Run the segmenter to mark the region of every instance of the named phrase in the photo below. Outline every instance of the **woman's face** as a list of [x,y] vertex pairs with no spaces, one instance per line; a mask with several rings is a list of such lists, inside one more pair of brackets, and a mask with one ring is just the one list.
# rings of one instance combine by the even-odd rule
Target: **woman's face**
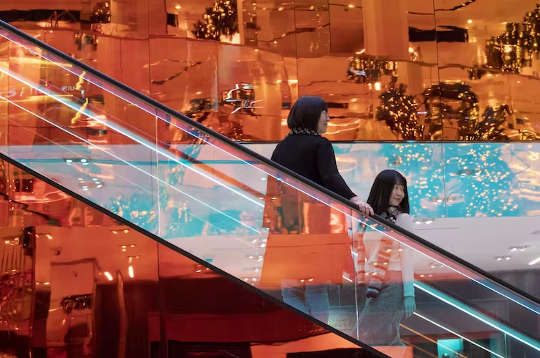
[[322,111],[317,125],[317,132],[320,134],[326,133],[327,129],[328,121],[329,119],[327,111]]
[[390,196],[389,203],[390,206],[399,206],[401,203],[405,195],[404,186],[400,184],[395,184],[393,188],[392,192]]

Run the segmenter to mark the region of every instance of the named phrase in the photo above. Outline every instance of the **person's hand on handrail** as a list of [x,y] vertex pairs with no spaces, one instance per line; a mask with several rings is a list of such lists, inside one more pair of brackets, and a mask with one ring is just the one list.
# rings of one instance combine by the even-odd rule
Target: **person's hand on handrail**
[[360,197],[356,196],[352,197],[354,198],[349,199],[358,206],[359,210],[363,215],[368,216],[374,215],[374,213],[372,207],[368,204],[360,199]]

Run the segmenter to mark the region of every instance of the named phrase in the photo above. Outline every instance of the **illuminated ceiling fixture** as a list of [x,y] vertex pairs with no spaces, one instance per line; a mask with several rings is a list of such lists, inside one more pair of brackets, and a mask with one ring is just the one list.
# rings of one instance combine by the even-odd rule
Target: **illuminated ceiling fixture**
[[79,163],[82,165],[89,165],[90,163],[90,159],[84,158],[64,158],[66,165],[71,165],[74,163]]
[[104,274],[109,281],[112,281],[113,280],[113,276],[107,271],[105,271]]
[[522,252],[526,250],[526,249],[530,247],[529,245],[523,245],[519,246],[515,246],[509,247],[509,251],[511,252],[515,252],[519,251]]
[[540,257],[537,257],[537,258],[533,260],[528,263],[529,266],[532,266],[540,262]]
[[175,9],[180,10],[182,8],[181,5],[177,4],[175,7]]
[[468,24],[472,24],[473,20],[472,22],[472,19],[468,19],[467,22]]
[[511,256],[499,256],[495,257],[495,260],[500,262],[505,261],[509,261],[511,260]]

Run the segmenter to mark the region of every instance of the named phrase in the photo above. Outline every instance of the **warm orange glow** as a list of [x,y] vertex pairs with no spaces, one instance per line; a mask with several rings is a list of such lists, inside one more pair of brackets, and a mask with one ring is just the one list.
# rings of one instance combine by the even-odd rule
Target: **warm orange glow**
[[104,274],[109,281],[112,281],[113,280],[113,276],[107,271],[105,271]]
[[134,278],[134,270],[133,265],[129,265],[128,268],[128,274],[130,278]]

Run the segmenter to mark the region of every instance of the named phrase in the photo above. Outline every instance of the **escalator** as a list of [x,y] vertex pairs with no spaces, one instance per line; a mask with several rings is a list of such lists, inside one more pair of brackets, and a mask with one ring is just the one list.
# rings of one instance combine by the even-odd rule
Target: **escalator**
[[[366,345],[391,356],[416,357],[532,357],[540,351],[538,324],[539,305],[537,300],[497,279],[415,235],[377,218],[364,218],[344,199],[225,138],[4,23],[0,23],[0,151],[5,160],[48,183],[57,189],[93,207],[129,227],[197,262],[199,272],[216,272],[253,289],[268,300],[286,305],[291,310],[308,316],[324,330],[329,330],[367,349]],[[365,236],[374,235],[389,243],[388,250],[398,250],[409,257],[414,275],[414,285],[416,308],[410,317],[394,319],[402,310],[399,304],[385,312],[374,312],[383,320],[394,317],[388,327],[394,331],[392,338],[369,335],[371,326],[362,319],[366,301],[366,285],[370,278],[365,269]],[[297,230],[284,230],[284,206],[293,199]],[[385,285],[403,287],[402,278],[393,276]],[[128,253],[132,243],[118,244],[121,253]],[[73,217],[66,219],[70,226],[79,219]],[[117,235],[128,229],[114,229]]]

